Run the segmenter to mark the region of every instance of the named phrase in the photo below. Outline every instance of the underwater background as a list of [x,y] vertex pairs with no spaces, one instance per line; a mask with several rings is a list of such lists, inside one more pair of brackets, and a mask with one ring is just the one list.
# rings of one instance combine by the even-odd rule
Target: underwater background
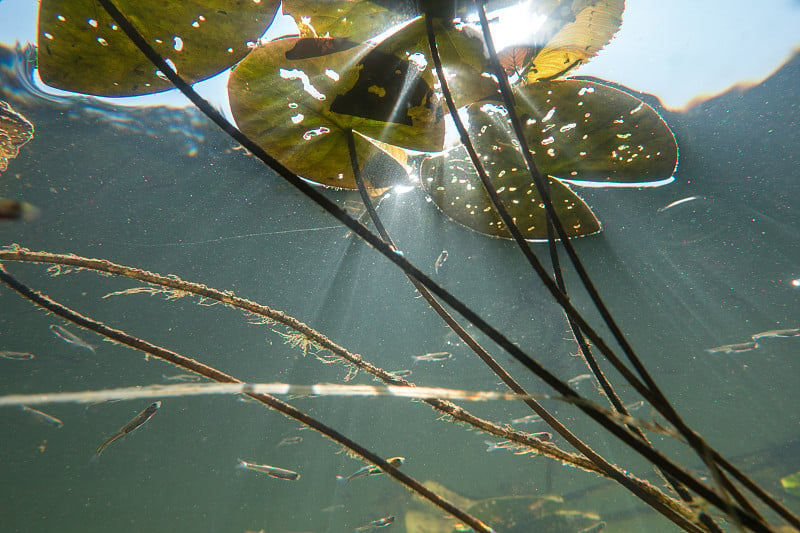
[[[497,380],[441,322],[398,269],[252,157],[194,109],[115,107],[89,100],[43,97],[24,83],[26,53],[4,48],[1,96],[36,126],[35,135],[0,177],[1,196],[26,200],[40,211],[33,220],[0,223],[0,244],[99,258],[210,285],[286,312],[388,371],[409,370],[415,384],[474,390],[500,390]],[[779,479],[800,469],[800,337],[762,339],[757,349],[736,353],[708,353],[706,349],[746,341],[759,332],[800,327],[800,186],[800,56],[796,55],[767,80],[746,90],[734,89],[680,112],[664,110],[654,97],[641,97],[662,114],[677,139],[681,159],[673,183],[657,188],[578,188],[604,225],[602,233],[572,241],[612,313],[663,391],[688,423],[793,511],[800,512],[800,499],[781,487]],[[167,398],[150,422],[106,451],[94,467],[88,462],[101,442],[151,402],[144,400],[93,405],[66,404],[41,407],[65,424],[54,428],[13,407],[0,410],[0,532],[98,531],[347,532],[387,515],[399,517],[389,530],[402,531],[409,508],[443,514],[385,476],[336,482],[363,466],[332,443],[278,413],[234,396]],[[315,397],[287,400],[385,457],[405,456],[403,471],[422,481],[432,480],[471,500],[514,495],[559,496],[552,508],[597,513],[611,531],[673,531],[677,528],[611,482],[545,458],[487,450],[489,436],[443,420],[425,404],[402,399]],[[418,188],[385,199],[377,210],[404,256],[457,296],[563,380],[588,373],[570,336],[566,320],[512,242],[480,235],[447,219]],[[135,286],[131,281],[80,271],[50,275],[42,265],[5,264],[22,281],[90,316],[252,382],[343,383],[349,368],[326,363],[286,343],[278,326],[251,324],[241,312],[221,306],[203,306],[190,296],[172,301],[144,294],[103,296]],[[3,394],[98,389],[161,383],[181,370],[70,326],[65,326],[95,347],[95,353],[64,342],[50,332],[50,324],[63,324],[3,287],[0,291],[0,350],[33,353],[31,361],[0,359],[0,390]],[[651,467],[566,404],[543,402],[602,455],[640,476],[656,479]],[[476,414],[504,424],[530,413],[520,403],[489,402],[463,404]],[[550,391],[478,332],[475,336],[534,393]],[[279,480],[236,468],[239,458],[301,472],[298,482]],[[652,434],[653,441],[690,470],[703,471],[690,449],[665,435]],[[600,323],[583,291],[573,290],[571,300],[595,323]],[[358,200],[357,193],[330,190],[328,196],[344,206]],[[454,357],[445,361],[415,361],[412,356],[447,351]],[[584,380],[578,389],[590,399],[601,400],[592,380]],[[617,388],[626,405],[639,400],[633,389]],[[375,383],[361,372],[348,383]],[[577,277],[566,267],[567,285],[576,287]],[[448,259],[434,272],[434,263],[445,249]],[[536,253],[547,254],[546,244],[533,244]],[[651,418],[645,406],[635,416]]]

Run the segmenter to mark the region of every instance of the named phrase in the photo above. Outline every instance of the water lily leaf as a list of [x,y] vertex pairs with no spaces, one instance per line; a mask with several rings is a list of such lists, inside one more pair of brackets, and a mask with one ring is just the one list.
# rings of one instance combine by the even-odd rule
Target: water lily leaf
[[[506,112],[499,104],[477,103],[467,108],[470,136],[500,199],[526,239],[547,239],[546,210],[526,168],[506,117]],[[425,159],[420,168],[420,183],[440,210],[457,222],[481,233],[493,236],[509,238],[509,233],[492,204],[463,146],[458,146],[438,155]],[[549,177],[550,195],[560,220],[570,237],[587,235],[601,231],[600,224],[587,204],[565,184]]]
[[23,116],[14,110],[7,102],[0,100],[0,173],[7,169],[9,161],[17,156],[20,148],[32,139],[34,135],[34,125]]
[[[483,41],[475,34],[469,34],[452,26],[445,26],[440,19],[434,19],[434,29],[436,36],[437,48],[446,73],[448,85],[458,108],[485,98],[492,97],[498,93],[498,85],[494,80],[483,73],[492,71],[484,54]],[[419,18],[380,43],[376,48],[376,53],[391,54],[403,59],[410,58],[417,66],[425,80],[430,84],[434,83],[435,70],[428,42],[425,19]]]
[[[157,75],[157,71],[99,5],[91,0],[42,0],[39,13],[38,46],[38,66],[42,80],[50,86],[74,92],[104,96],[128,96],[148,94],[172,88],[170,81]],[[254,45],[271,22],[280,2],[276,0],[263,0],[259,2],[242,2],[238,0],[187,0],[179,2],[120,0],[115,3],[155,49],[176,68],[179,74],[191,83],[211,77],[239,61],[250,51],[249,42]]]
[[284,0],[282,11],[294,17],[304,37],[337,37],[362,42],[383,32],[398,24],[410,20],[414,16],[395,11],[371,1],[335,0]]
[[534,51],[527,74],[527,81],[532,82],[546,80],[564,76],[571,70],[595,56],[604,46],[608,44],[621,25],[624,0],[543,0],[532,3],[533,20],[541,23],[537,26],[534,21],[535,34],[525,43],[533,47]]
[[515,88],[518,113],[526,125],[525,136],[539,169],[553,176],[570,181],[632,183],[649,182],[669,179],[673,174],[677,164],[678,150],[674,136],[665,122],[653,108],[625,92],[597,83],[578,80],[563,80],[537,83]]
[[[325,54],[296,59],[293,51],[298,45],[308,49],[304,39],[287,39],[269,43],[253,52],[233,70],[228,87],[232,112],[240,129],[295,173],[314,181],[334,187],[355,188],[347,145],[348,131],[352,129],[366,137],[388,144],[425,152],[441,150],[444,132],[443,108],[431,86],[425,83],[412,63],[392,56],[366,53],[371,49],[364,44],[338,51],[333,44],[317,45]],[[382,152],[375,145],[357,136],[357,153],[362,163]]]

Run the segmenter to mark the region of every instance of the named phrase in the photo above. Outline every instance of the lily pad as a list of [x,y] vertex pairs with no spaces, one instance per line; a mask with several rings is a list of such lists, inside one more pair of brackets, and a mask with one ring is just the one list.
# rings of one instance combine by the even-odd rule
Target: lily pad
[[[437,47],[446,75],[448,84],[457,108],[485,98],[495,97],[499,91],[497,83],[485,73],[492,71],[484,54],[483,40],[474,33],[468,33],[449,25],[445,25],[441,19],[434,19],[433,24],[436,37]],[[409,58],[414,61],[423,77],[429,84],[433,84],[435,79],[435,69],[428,42],[425,19],[420,17],[380,43],[376,48],[376,53],[394,55],[403,59]]]
[[377,3],[366,0],[359,1],[347,0],[285,0],[282,7],[283,13],[293,16],[301,29],[307,28],[307,34],[300,34],[304,37],[321,37],[344,38],[354,41],[363,42],[401,23],[411,19],[415,15],[399,13]]
[[[526,239],[547,239],[547,217],[545,208],[527,170],[507,119],[505,110],[499,104],[477,103],[467,108],[470,136],[499,198]],[[460,224],[486,235],[509,238],[510,234],[492,204],[463,146],[459,146],[424,160],[420,170],[420,183],[440,210]],[[564,227],[570,237],[589,235],[600,231],[600,224],[587,204],[564,183],[549,176],[550,196]]]
[[[102,96],[129,96],[153,93],[173,88],[171,83],[158,75],[157,71],[99,5],[91,0],[42,0],[39,12],[38,47],[38,65],[41,78],[46,84],[63,90]],[[134,0],[120,0],[115,3],[154,48],[175,67],[182,77],[191,83],[211,77],[239,61],[248,53],[271,22],[279,4],[279,0],[262,0],[258,2],[242,2],[238,0],[188,0],[177,2]]]
[[621,25],[624,0],[543,0],[532,3],[533,17],[540,17],[541,23],[528,43],[533,47],[534,51],[527,74],[527,81],[533,82],[553,79],[564,76],[571,70],[595,56],[604,46],[608,44]]
[[525,136],[540,171],[562,179],[579,182],[606,182],[629,183],[653,182],[670,178],[676,169],[678,153],[674,135],[659,114],[651,107],[640,100],[622,91],[597,83],[577,79],[537,83],[515,88],[518,113],[525,124]]
[[332,39],[313,39],[321,55],[294,54],[297,46],[309,49],[305,39],[287,39],[269,43],[252,53],[233,70],[228,87],[232,111],[239,128],[295,173],[318,183],[341,188],[356,188],[356,182],[352,174],[347,139],[350,130],[357,132],[356,145],[359,161],[365,165],[369,159],[384,153],[366,139],[423,152],[442,150],[444,131],[443,110],[440,100],[411,63],[392,56],[368,54],[369,46],[347,44],[345,50],[337,49]]
[[23,116],[17,112],[6,102],[0,100],[0,172],[6,171],[9,161],[17,156],[21,147],[32,139],[34,134],[34,126]]

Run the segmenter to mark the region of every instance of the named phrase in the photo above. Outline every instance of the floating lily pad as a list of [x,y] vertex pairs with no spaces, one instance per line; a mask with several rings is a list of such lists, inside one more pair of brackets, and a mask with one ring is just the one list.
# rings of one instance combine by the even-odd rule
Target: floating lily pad
[[[344,188],[355,188],[347,142],[348,131],[353,130],[368,138],[409,149],[428,152],[441,150],[443,139],[443,109],[439,99],[410,62],[386,55],[366,54],[370,47],[348,45],[342,51],[328,45],[334,40],[316,39],[317,48],[327,53],[293,59],[295,47],[309,48],[304,39],[287,39],[270,43],[252,53],[233,70],[228,88],[232,111],[240,129],[295,173],[322,184]],[[375,145],[356,135],[358,160],[363,164],[380,152]]]
[[[497,83],[485,73],[492,71],[484,55],[483,41],[474,33],[469,34],[452,26],[447,26],[439,19],[434,19],[433,25],[439,54],[447,77],[448,87],[452,94],[457,108],[485,98],[495,97],[499,91]],[[425,19],[419,18],[385,40],[376,47],[376,53],[391,54],[403,59],[410,58],[418,68],[424,79],[430,84],[434,84],[435,70],[427,35]]]
[[34,126],[27,119],[17,112],[6,101],[0,101],[0,173],[7,169],[9,161],[17,156],[21,147],[32,139],[34,134]]
[[360,1],[346,0],[284,0],[282,8],[283,12],[295,18],[302,31],[307,28],[307,34],[300,34],[304,37],[321,37],[344,38],[354,41],[362,42],[383,32],[396,25],[411,19],[413,15],[399,13],[377,3],[365,0]]
[[[157,75],[157,71],[99,5],[91,0],[42,0],[39,13],[38,46],[38,65],[41,79],[50,86],[74,92],[104,96],[129,96],[153,93],[172,88],[170,81]],[[134,0],[120,0],[115,3],[155,49],[174,66],[182,77],[191,83],[211,77],[241,60],[258,40],[272,20],[279,4],[279,0],[263,0],[259,2],[243,2],[236,0],[188,0],[177,2]]]
[[672,176],[677,165],[678,151],[674,136],[662,118],[653,108],[627,93],[598,83],[576,80],[564,80],[537,83],[515,88],[518,113],[525,124],[525,136],[538,168],[543,172],[564,180],[587,182],[637,183],[664,180]]
[[[472,104],[467,110],[470,135],[487,173],[501,201],[526,239],[547,239],[546,210],[524,164],[503,108],[493,103]],[[508,238],[510,234],[497,213],[463,146],[458,146],[438,155],[427,158],[420,168],[420,183],[440,210],[457,222],[483,234]],[[589,235],[600,231],[600,224],[587,204],[565,184],[556,179],[549,178],[551,200],[565,229],[570,237]]]
[[536,25],[536,17],[542,17],[529,43],[535,50],[526,76],[529,82],[548,80],[566,75],[569,71],[592,58],[609,42],[621,25],[624,0],[542,0],[532,3],[533,16],[532,25]]

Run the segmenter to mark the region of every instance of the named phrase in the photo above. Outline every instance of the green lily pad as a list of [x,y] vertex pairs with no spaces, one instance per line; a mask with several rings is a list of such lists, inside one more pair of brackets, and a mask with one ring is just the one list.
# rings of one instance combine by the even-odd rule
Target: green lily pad
[[282,8],[283,12],[293,16],[302,32],[305,28],[307,33],[300,33],[304,37],[321,37],[344,38],[354,41],[362,42],[412,18],[412,16],[394,11],[376,3],[365,0],[360,1],[346,0],[284,0]]
[[[38,65],[41,78],[46,84],[63,90],[102,96],[130,96],[154,93],[173,88],[169,81],[157,75],[157,71],[99,5],[91,0],[42,0],[39,11],[38,50]],[[174,66],[182,77],[191,83],[211,77],[241,60],[257,42],[271,22],[279,4],[279,0],[267,0],[242,2],[238,0],[188,0],[177,2],[134,0],[120,0],[115,3],[155,49]]]
[[533,48],[533,56],[526,76],[529,82],[544,81],[564,76],[571,70],[595,56],[604,46],[608,44],[621,25],[624,0],[540,0],[532,4],[533,16],[544,18],[527,43]]
[[[494,97],[499,91],[497,83],[487,74],[491,69],[484,55],[483,41],[475,34],[469,34],[452,26],[445,25],[441,19],[434,19],[433,25],[436,36],[437,48],[446,73],[448,85],[457,107],[464,106],[485,98]],[[435,78],[435,69],[428,42],[425,19],[419,18],[383,41],[375,48],[376,53],[394,55],[403,59],[412,58],[426,81],[432,85]]]
[[525,125],[525,137],[537,165],[541,171],[561,179],[579,182],[595,182],[638,183],[665,180],[672,176],[677,165],[678,151],[674,136],[665,122],[653,108],[625,92],[597,83],[578,80],[563,80],[538,83],[516,88],[517,110]]
[[[472,104],[467,110],[470,136],[499,198],[526,239],[547,239],[546,210],[525,166],[503,109],[499,104],[489,103]],[[509,238],[510,234],[492,204],[463,146],[459,146],[424,160],[420,170],[420,184],[440,210],[460,224],[486,235]],[[600,224],[587,204],[564,183],[549,177],[551,199],[561,221],[570,238],[600,232]]]
[[[318,183],[341,188],[356,188],[356,183],[352,174],[347,139],[350,129],[362,135],[356,137],[357,156],[362,164],[384,152],[363,138],[373,139],[382,143],[425,152],[441,150],[444,132],[443,109],[431,86],[424,82],[413,64],[392,56],[368,54],[369,46],[349,43],[340,51],[334,39],[287,39],[269,43],[253,52],[233,70],[228,87],[232,112],[240,129],[295,173]],[[316,47],[320,55],[297,54],[293,52],[299,45],[305,50]]]

